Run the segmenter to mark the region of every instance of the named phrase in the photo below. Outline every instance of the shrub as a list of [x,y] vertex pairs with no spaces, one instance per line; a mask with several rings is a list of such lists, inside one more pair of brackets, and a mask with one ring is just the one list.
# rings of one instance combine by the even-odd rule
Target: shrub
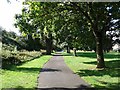
[[35,51],[30,51],[32,52],[26,51],[21,51],[23,52],[18,51],[14,52],[15,51],[2,50],[2,53],[0,53],[2,57],[2,68],[8,68],[12,65],[18,65],[25,62],[29,61],[37,57],[41,56],[41,52]]

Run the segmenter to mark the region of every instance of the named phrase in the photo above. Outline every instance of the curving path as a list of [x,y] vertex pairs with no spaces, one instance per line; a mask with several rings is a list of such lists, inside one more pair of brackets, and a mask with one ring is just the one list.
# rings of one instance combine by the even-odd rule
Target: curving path
[[[73,89],[77,90],[75,89],[80,90],[88,90],[89,87],[90,89],[90,85],[87,83],[77,75],[72,72],[65,63],[63,57],[59,54],[55,54],[44,66],[38,78],[38,89],[44,89],[49,90],[47,89],[56,90],[56,89],[59,90],[57,89],[61,90],[66,89],[64,90],[68,89],[73,90]],[[85,89],[86,88],[88,89]]]

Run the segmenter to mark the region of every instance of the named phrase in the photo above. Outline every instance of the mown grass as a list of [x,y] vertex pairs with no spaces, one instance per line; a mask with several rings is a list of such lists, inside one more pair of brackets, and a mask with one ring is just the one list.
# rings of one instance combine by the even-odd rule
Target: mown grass
[[107,90],[105,89],[110,90],[118,90],[120,87],[120,83],[118,78],[120,78],[120,66],[119,68],[120,60],[119,61],[120,57],[118,54],[119,53],[109,53],[105,54],[105,60],[106,66],[109,68],[101,69],[96,69],[96,65],[97,63],[96,58],[96,54],[92,52],[77,52],[77,57],[73,56],[70,52],[70,54],[63,53],[64,58],[66,63],[74,72],[75,73],[77,74],[87,82],[93,87],[97,88],[97,89],[101,88]]
[[9,69],[4,69],[0,70],[2,71],[2,88],[17,88],[21,90],[25,89],[26,90],[27,88],[33,90],[37,87],[37,78],[41,69],[43,66],[52,56],[46,55],[45,56],[41,56],[41,57],[25,63],[21,65],[17,66],[13,66]]

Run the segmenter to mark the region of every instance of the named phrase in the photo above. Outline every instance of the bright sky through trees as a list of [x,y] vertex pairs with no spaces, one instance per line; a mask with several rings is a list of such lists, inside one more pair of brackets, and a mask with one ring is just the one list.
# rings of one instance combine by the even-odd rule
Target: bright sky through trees
[[5,30],[9,31],[13,31],[17,33],[18,35],[19,33],[18,29],[15,28],[13,24],[15,23],[15,19],[14,18],[15,14],[21,13],[22,6],[22,2],[25,0],[17,0],[19,1],[14,0],[10,0],[11,3],[8,3],[7,0],[0,0],[0,26],[4,28]]

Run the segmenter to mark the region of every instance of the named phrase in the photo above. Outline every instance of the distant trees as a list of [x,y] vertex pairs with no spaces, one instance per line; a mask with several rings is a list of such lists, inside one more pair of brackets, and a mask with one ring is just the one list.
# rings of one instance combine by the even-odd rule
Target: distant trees
[[13,32],[9,32],[5,31],[2,27],[0,27],[0,31],[1,35],[0,36],[2,44],[2,47],[3,49],[14,50],[15,47],[17,46],[18,49],[21,49],[22,48],[21,44],[19,44],[16,40],[17,35]]
[[8,50],[13,51],[15,47],[17,50],[27,49],[25,50],[34,51],[32,50],[40,51],[41,48],[46,48],[44,47],[43,46],[40,41],[39,38],[30,38],[29,34],[27,38],[27,36],[17,36],[16,33],[12,32],[8,32],[2,28],[0,28],[0,34],[1,32],[0,39],[2,40],[0,40],[3,45],[2,44],[3,47],[1,48]]

